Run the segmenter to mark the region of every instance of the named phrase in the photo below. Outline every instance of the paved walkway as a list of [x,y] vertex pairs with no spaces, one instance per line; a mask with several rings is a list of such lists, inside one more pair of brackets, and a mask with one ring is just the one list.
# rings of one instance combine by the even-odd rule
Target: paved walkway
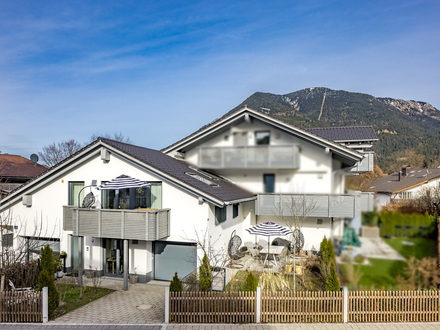
[[169,282],[152,281],[147,284],[129,284],[129,291],[122,291],[123,283],[123,279],[104,277],[100,286],[118,290],[112,293],[54,320],[48,323],[81,324],[156,324],[164,322],[164,303],[165,287],[169,285]]
[[362,246],[358,248],[354,248],[358,253],[363,255],[369,258],[385,259],[400,260],[405,260],[405,258],[400,255],[397,251],[392,248],[385,242],[380,238],[375,238],[359,237]]

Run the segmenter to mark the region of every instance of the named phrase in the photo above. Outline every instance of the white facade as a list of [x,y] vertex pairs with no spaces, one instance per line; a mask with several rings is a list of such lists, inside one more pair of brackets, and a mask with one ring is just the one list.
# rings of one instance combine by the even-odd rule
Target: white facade
[[[256,147],[257,132],[267,132],[271,138],[269,144],[257,146],[263,151],[280,150],[275,148],[285,146],[293,160],[289,165],[248,168],[216,168],[213,172],[242,188],[248,190],[249,198],[233,201],[227,199],[222,201],[203,190],[186,185],[165,171],[150,164],[149,160],[138,160],[135,155],[120,150],[99,140],[1,201],[0,210],[3,214],[11,212],[16,234],[21,237],[38,237],[59,239],[59,250],[68,252],[67,267],[71,269],[76,267],[73,263],[82,263],[82,268],[105,273],[136,273],[144,282],[153,279],[170,279],[164,268],[173,268],[173,263],[188,262],[196,270],[197,261],[180,260],[172,256],[181,251],[195,249],[194,242],[207,231],[217,249],[226,249],[232,232],[236,232],[244,242],[256,242],[261,238],[249,234],[246,229],[263,222],[272,221],[285,225],[281,219],[289,216],[279,212],[274,204],[273,212],[263,213],[264,199],[286,196],[298,196],[319,204],[310,214],[305,214],[301,225],[305,240],[304,250],[318,250],[323,237],[342,236],[344,217],[360,213],[357,196],[344,194],[345,175],[362,159],[361,155],[354,151],[306,132],[285,125],[245,108],[237,113],[244,116],[244,120],[236,120],[233,114],[230,120],[226,119],[217,126],[209,127],[190,141],[185,139],[163,151],[172,157],[179,155],[188,163],[199,169],[202,148],[233,148]],[[84,193],[93,192],[96,199],[95,208],[90,210],[74,208],[78,196],[69,196],[70,183],[81,182],[88,186],[95,179],[99,185],[115,178],[123,173],[139,180],[161,184],[161,206],[159,210],[141,208],[130,213],[123,210],[114,210],[105,215],[99,211],[104,204],[102,192],[93,187],[84,188]],[[148,234],[152,235],[150,224],[157,225],[155,238],[136,239],[136,228],[130,227],[131,216]],[[226,208],[226,220],[220,223],[216,218],[216,207]],[[116,235],[103,233],[107,227],[122,232]],[[265,174],[275,179],[273,189],[265,180]],[[151,220],[150,215],[159,213],[166,214],[165,218]],[[83,242],[76,241],[78,236],[84,237]],[[38,235],[34,233],[36,227],[41,230]],[[122,258],[129,271],[123,268]],[[234,214],[233,208],[238,208],[238,214]],[[162,224],[162,234],[157,228]],[[202,258],[199,250],[197,258]]]

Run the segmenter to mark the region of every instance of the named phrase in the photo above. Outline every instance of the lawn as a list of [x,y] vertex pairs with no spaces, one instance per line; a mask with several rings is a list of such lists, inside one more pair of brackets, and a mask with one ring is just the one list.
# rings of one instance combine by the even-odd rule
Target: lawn
[[[388,290],[397,289],[398,285],[397,277],[405,275],[406,262],[397,260],[377,259],[373,259],[369,258],[370,265],[354,265],[355,270],[360,269],[359,271],[362,275],[357,285],[358,288],[369,289],[383,289]],[[436,257],[436,243],[432,240],[424,238],[392,238],[390,239],[384,239],[385,242],[407,259],[414,257],[418,259],[421,259],[425,257]],[[346,267],[343,263],[340,267],[343,279],[347,273]],[[414,245],[405,244],[405,242],[410,242]]]
[[61,301],[60,305],[54,313],[54,318],[59,317],[72,311],[104,296],[113,292],[114,290],[105,288],[97,287],[81,287],[77,285],[67,284],[57,284],[57,288],[60,293],[62,303]]
[[[384,241],[403,256],[407,260],[412,256],[417,259],[421,259],[425,257],[436,257],[436,241],[424,238],[391,238],[389,239],[384,239]],[[406,243],[411,243],[414,245],[404,244]]]

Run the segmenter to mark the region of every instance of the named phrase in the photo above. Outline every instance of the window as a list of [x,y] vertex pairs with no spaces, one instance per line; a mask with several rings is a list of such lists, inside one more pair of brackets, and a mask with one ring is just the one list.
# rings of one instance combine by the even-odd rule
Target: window
[[2,241],[1,243],[3,248],[8,248],[13,246],[13,234],[11,233],[7,233],[9,234],[3,234],[2,237]]
[[162,182],[152,182],[150,186],[144,187],[125,189],[120,189],[117,195],[115,190],[102,190],[101,192],[102,208],[107,209],[132,209],[141,208],[162,209]]
[[270,143],[270,131],[256,131],[255,134],[255,144],[258,145],[269,145]]
[[275,175],[273,174],[265,174],[263,175],[264,187],[264,192],[269,193],[273,193],[275,190]]
[[68,190],[69,188],[68,197],[68,205],[78,207],[78,199],[80,204],[80,206],[84,198],[84,191],[80,191],[84,188],[84,182],[82,181],[80,182],[69,182],[69,185]]
[[233,218],[234,218],[238,217],[239,213],[239,204],[233,204]]
[[410,199],[412,198],[412,194],[411,190],[410,192],[403,191],[405,192],[401,192],[400,194],[400,198],[403,199]]
[[221,208],[216,206],[215,207],[215,218],[216,224],[218,224],[226,221],[226,207]]

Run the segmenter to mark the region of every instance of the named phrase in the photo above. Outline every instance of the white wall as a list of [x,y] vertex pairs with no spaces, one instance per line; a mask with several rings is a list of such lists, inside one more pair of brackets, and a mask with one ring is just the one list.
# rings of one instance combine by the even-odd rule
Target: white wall
[[[255,131],[270,131],[271,136],[270,141],[270,145],[277,146],[282,146],[295,144],[300,146],[300,168],[291,170],[275,170],[271,169],[257,170],[241,169],[233,170],[216,170],[216,172],[226,177],[232,181],[255,193],[260,193],[264,192],[263,179],[263,174],[275,174],[275,192],[280,193],[334,193],[332,186],[334,180],[332,170],[340,168],[340,162],[336,160],[332,159],[331,153],[326,153],[324,148],[320,147],[291,135],[257,120],[253,120],[251,123],[245,122],[231,128],[226,132],[213,137],[199,146],[186,152],[185,160],[195,165],[198,165],[198,157],[199,147],[218,147],[233,146],[233,132],[248,132],[248,145],[255,145]],[[343,184],[343,178],[338,177],[336,182],[338,192]]]

